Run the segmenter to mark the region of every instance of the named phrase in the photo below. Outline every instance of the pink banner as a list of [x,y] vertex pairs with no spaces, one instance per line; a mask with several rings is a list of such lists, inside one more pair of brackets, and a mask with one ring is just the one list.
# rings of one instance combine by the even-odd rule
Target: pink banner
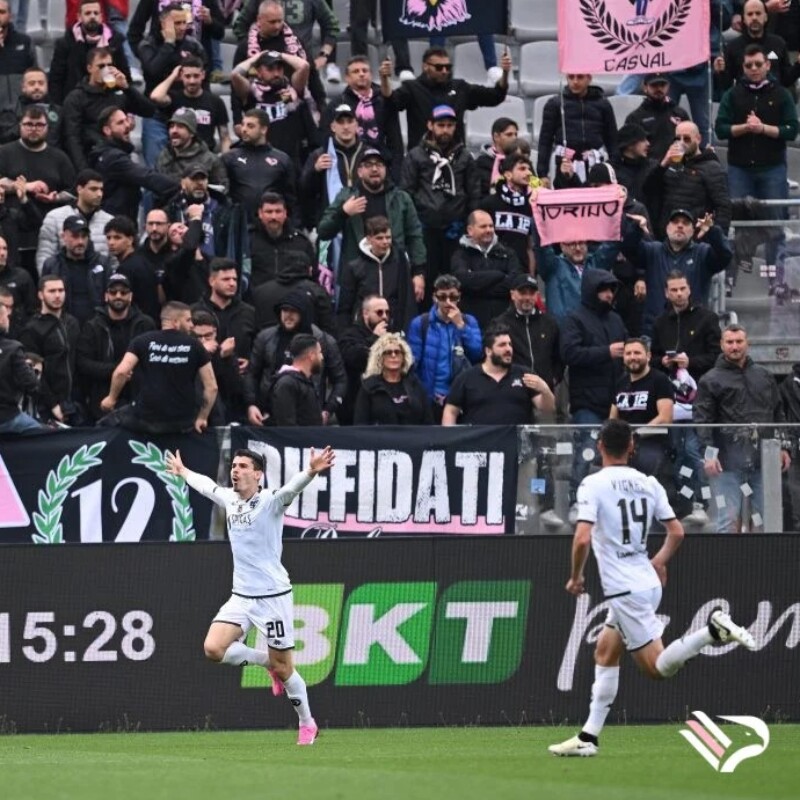
[[601,74],[667,72],[686,68],[708,60],[710,55],[710,3],[705,0],[558,0],[559,70],[566,74]]
[[624,200],[617,184],[604,187],[596,188],[555,190],[539,189],[533,205],[533,215],[542,246],[557,243],[579,241],[617,241],[621,239],[620,231]]

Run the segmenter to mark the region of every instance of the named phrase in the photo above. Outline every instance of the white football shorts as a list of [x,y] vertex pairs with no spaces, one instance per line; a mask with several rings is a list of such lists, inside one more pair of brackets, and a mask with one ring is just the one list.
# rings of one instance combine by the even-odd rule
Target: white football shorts
[[259,631],[269,647],[276,650],[287,650],[295,647],[294,631],[293,592],[289,592],[272,597],[250,598],[234,595],[220,608],[214,618],[213,622],[224,622],[239,625],[246,635],[253,626]]
[[605,624],[617,630],[621,635],[628,651],[632,651],[640,649],[650,642],[662,638],[664,627],[656,614],[662,595],[662,586],[657,586],[647,590],[612,598],[608,601],[610,606]]

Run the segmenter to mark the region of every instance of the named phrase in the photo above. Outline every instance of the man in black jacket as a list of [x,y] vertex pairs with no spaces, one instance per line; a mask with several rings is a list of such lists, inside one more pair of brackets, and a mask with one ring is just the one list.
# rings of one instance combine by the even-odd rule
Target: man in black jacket
[[20,410],[19,404],[24,394],[29,394],[37,391],[39,384],[38,376],[26,361],[21,343],[7,337],[9,332],[10,316],[5,304],[0,301],[0,435],[23,434],[42,430],[42,426],[28,414]]
[[30,67],[23,73],[18,100],[14,109],[15,119],[8,113],[8,109],[4,109],[0,114],[0,142],[5,143],[18,140],[20,136],[20,121],[26,108],[32,105],[38,105],[45,111],[48,120],[47,141],[51,147],[59,148],[63,147],[62,136],[63,108],[51,100],[49,92],[47,73],[38,67]]
[[[98,420],[103,416],[99,402],[108,394],[113,371],[122,359],[131,340],[137,335],[157,328],[153,319],[143,313],[134,305],[131,283],[124,274],[116,273],[110,276],[104,298],[104,304],[96,309],[94,315],[83,325],[77,344],[77,370],[87,396],[87,409],[91,419]],[[135,384],[129,384],[119,397],[129,403],[135,393]]]
[[390,98],[395,109],[408,111],[408,142],[417,143],[425,136],[427,124],[435,107],[445,104],[453,108],[457,125],[456,136],[461,142],[465,139],[463,122],[465,111],[484,107],[495,107],[505,100],[508,89],[508,77],[513,65],[507,50],[500,60],[502,75],[495,86],[487,87],[452,78],[452,61],[447,50],[437,47],[428,49],[422,56],[422,75],[413,80],[404,82],[394,91],[390,81],[393,69],[391,60],[385,59],[380,66],[381,92],[385,98]]
[[40,311],[29,320],[20,334],[20,340],[26,352],[35,353],[43,359],[43,369],[37,404],[40,418],[45,421],[79,425],[83,423],[83,412],[74,400],[77,344],[80,328],[79,321],[64,310],[66,290],[64,281],[60,276],[46,275],[40,279],[38,296],[41,303]]
[[180,189],[180,182],[135,162],[131,158],[134,148],[130,141],[130,124],[126,112],[114,107],[103,110],[98,121],[103,137],[103,142],[94,148],[89,155],[90,165],[102,175],[104,180],[103,210],[115,215],[123,215],[133,219],[137,219],[143,187],[157,195],[166,196],[177,193]]
[[644,128],[635,123],[626,123],[618,130],[617,150],[612,156],[609,162],[614,169],[618,183],[626,188],[629,198],[647,205],[657,220],[660,203],[657,198],[647,197],[645,193],[645,184],[651,172],[658,166],[658,162],[649,156],[651,146]]
[[323,414],[316,388],[312,379],[322,371],[323,361],[322,346],[312,334],[299,334],[290,341],[289,350],[291,364],[280,369],[273,382],[270,401],[271,423],[277,426],[317,426],[323,423]]

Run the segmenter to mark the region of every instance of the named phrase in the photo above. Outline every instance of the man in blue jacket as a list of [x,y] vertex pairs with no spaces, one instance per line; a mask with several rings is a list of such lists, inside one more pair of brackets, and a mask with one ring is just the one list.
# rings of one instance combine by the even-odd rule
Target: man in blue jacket
[[445,400],[453,380],[460,372],[479,362],[482,356],[482,335],[477,320],[470,315],[462,313],[459,307],[461,283],[453,275],[440,275],[436,280],[433,288],[434,304],[430,311],[416,317],[411,321],[407,334],[408,343],[411,348],[417,373],[433,405],[434,419],[438,425],[441,421]]

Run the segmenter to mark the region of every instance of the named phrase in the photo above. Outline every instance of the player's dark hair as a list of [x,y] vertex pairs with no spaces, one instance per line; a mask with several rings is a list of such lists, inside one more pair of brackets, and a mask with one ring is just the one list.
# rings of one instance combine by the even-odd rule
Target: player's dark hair
[[514,120],[507,117],[500,117],[493,122],[491,129],[491,133],[493,136],[503,132],[512,126],[519,130],[519,124]]
[[598,437],[608,455],[617,458],[625,456],[629,449],[632,437],[632,429],[628,422],[618,419],[610,419],[603,423]]
[[259,471],[265,472],[265,468],[264,459],[262,455],[250,449],[243,448],[241,449],[237,449],[233,454],[233,458],[242,457],[250,459],[254,468]]
[[308,351],[317,347],[319,341],[311,334],[300,333],[294,336],[290,342],[289,352],[293,360],[300,357]]

